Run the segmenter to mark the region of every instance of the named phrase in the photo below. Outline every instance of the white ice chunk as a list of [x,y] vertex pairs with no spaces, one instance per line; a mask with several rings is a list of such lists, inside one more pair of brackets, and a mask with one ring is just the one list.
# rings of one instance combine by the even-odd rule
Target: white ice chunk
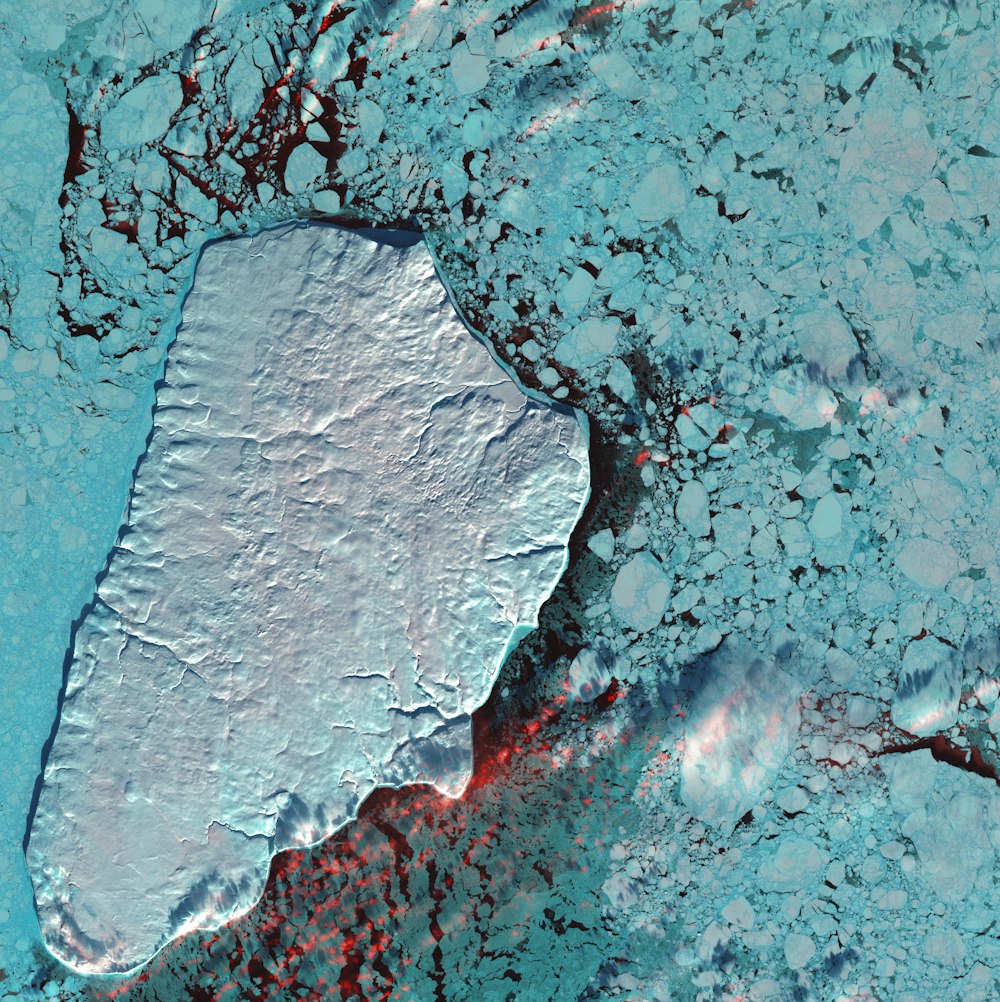
[[611,682],[612,678],[604,659],[589,647],[579,652],[570,665],[568,681],[568,692],[571,699],[577,702],[589,702],[606,691]]
[[984,315],[978,311],[965,309],[944,314],[928,319],[924,325],[924,330],[928,337],[950,348],[971,352],[977,347],[977,343],[982,340],[982,334],[984,326]]
[[582,267],[578,267],[556,293],[556,303],[565,314],[578,315],[586,307],[595,284],[595,280],[591,273]]
[[742,929],[749,929],[753,927],[755,920],[755,913],[748,900],[741,895],[729,901],[721,910],[722,915],[730,924]]
[[686,448],[692,451],[699,451],[707,447],[712,440],[703,433],[687,414],[682,414],[677,417],[674,426],[681,444]]
[[915,735],[926,736],[946,730],[956,721],[961,687],[961,660],[955,650],[932,636],[911,642],[903,657],[900,675],[891,710],[892,721],[899,727]]
[[675,514],[677,519],[693,536],[700,537],[707,536],[711,529],[711,524],[708,505],[708,495],[704,486],[697,479],[684,484],[679,493],[675,506]]
[[326,174],[326,158],[322,155],[309,143],[303,143],[294,149],[288,160],[284,175],[285,184],[292,194],[300,194]]
[[741,508],[723,507],[712,519],[712,525],[715,535],[716,547],[724,553],[733,558],[741,556],[749,546],[751,535],[751,523],[748,515]]
[[101,121],[101,136],[104,143],[111,148],[151,142],[166,133],[171,118],[181,103],[181,91],[179,82],[173,74],[152,74],[124,93],[114,106],[110,108]]
[[635,394],[634,380],[627,366],[618,357],[612,361],[607,378],[607,385],[623,402],[628,403],[634,398]]
[[371,100],[363,100],[358,107],[358,120],[365,146],[375,147],[380,140],[386,123],[386,117],[381,107]]
[[513,186],[501,195],[497,202],[497,208],[501,218],[510,223],[523,233],[533,235],[538,227],[540,214],[538,207],[527,190],[519,186]]
[[629,627],[638,632],[646,632],[654,628],[660,621],[666,608],[670,592],[670,581],[660,562],[651,553],[643,552],[633,557],[619,571],[612,589],[611,597],[613,610]]
[[830,423],[837,410],[836,400],[827,388],[812,382],[799,373],[786,370],[775,373],[769,393],[769,402],[780,416],[788,420],[794,427],[805,430],[822,427]]
[[947,449],[942,458],[942,465],[947,473],[963,484],[968,484],[976,473],[977,465],[975,456],[971,450],[963,444],[956,444]]
[[847,322],[839,311],[829,306],[797,315],[795,319],[795,330],[802,356],[817,370],[816,377],[821,382],[840,382],[847,377],[852,362],[859,358],[859,348]]
[[484,54],[473,52],[465,41],[454,46],[451,63],[451,74],[458,93],[464,96],[470,95],[484,89],[490,78],[489,60]]
[[912,842],[918,858],[920,877],[945,904],[957,907],[995,879],[997,859],[991,836],[1000,821],[1000,797],[995,786],[934,759],[930,750],[924,749],[897,756],[890,774],[890,802],[903,824],[903,831]]
[[900,547],[897,557],[897,565],[906,577],[919,586],[929,589],[937,589],[945,587],[958,570],[958,558],[954,549],[948,543],[933,539],[920,537],[911,537]]
[[295,225],[205,248],[158,394],[152,439],[137,475],[127,529],[77,634],[64,706],[31,834],[29,858],[41,926],[50,949],[78,970],[105,971],[133,967],[186,928],[214,924],[250,906],[261,891],[272,853],[321,839],[349,819],[374,785],[427,781],[452,794],[465,787],[471,768],[470,714],[486,700],[508,648],[531,627],[566,564],[568,539],[588,492],[586,427],[574,414],[528,398],[454,314],[423,244],[402,251],[331,227]]
[[810,936],[797,933],[791,933],[786,938],[784,946],[786,961],[791,969],[796,970],[803,968],[814,955],[816,948],[814,941]]
[[843,512],[835,492],[831,492],[818,500],[809,524],[810,531],[816,538],[826,539],[838,536],[842,528]]
[[625,100],[638,100],[648,95],[650,87],[641,80],[634,68],[622,54],[614,51],[602,51],[591,59],[589,65],[596,77],[610,90]]
[[701,662],[693,681],[696,688],[689,710],[681,770],[681,799],[696,818],[714,826],[730,831],[744,814],[756,804],[781,767],[800,725],[798,698],[802,688],[772,660],[766,659],[742,644],[731,641]]
[[618,342],[619,322],[613,319],[588,318],[571,332],[560,339],[555,348],[555,356],[556,360],[575,369],[579,369],[600,363],[616,350]]
[[588,548],[598,556],[605,563],[610,562],[614,555],[615,549],[615,539],[613,531],[608,528],[598,532],[591,537],[588,542]]
[[647,172],[631,197],[630,205],[637,219],[643,222],[660,222],[677,215],[686,207],[689,194],[689,185],[682,171],[676,164],[665,163],[656,165]]
[[810,887],[817,882],[824,870],[829,859],[828,854],[808,838],[791,837],[774,840],[778,843],[776,850],[769,855],[760,866],[758,872],[761,890],[768,892],[792,893],[801,890],[808,893]]

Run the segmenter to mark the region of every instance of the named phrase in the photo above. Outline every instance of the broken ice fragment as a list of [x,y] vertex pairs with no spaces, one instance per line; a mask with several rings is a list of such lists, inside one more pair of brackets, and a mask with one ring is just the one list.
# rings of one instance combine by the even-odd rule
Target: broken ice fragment
[[674,426],[681,444],[686,448],[692,451],[700,451],[710,444],[711,439],[702,432],[686,414],[680,414],[676,420]]
[[645,223],[661,222],[680,213],[688,202],[688,183],[680,168],[674,164],[658,164],[647,172],[631,197],[630,205],[637,219]]
[[810,936],[791,932],[786,938],[784,948],[785,957],[789,967],[794,970],[802,969],[814,955],[816,948],[814,941]]
[[556,346],[555,353],[556,360],[575,369],[595,365],[605,360],[608,354],[613,352],[617,346],[617,335],[621,324],[613,319],[589,318],[560,340]]
[[636,555],[620,569],[612,589],[611,598],[613,611],[631,628],[640,633],[653,629],[660,621],[666,608],[670,590],[669,579],[660,562],[650,553],[644,552]]
[[934,539],[919,537],[911,537],[900,547],[897,558],[897,564],[900,569],[914,584],[929,589],[937,589],[945,587],[958,570],[958,558],[954,549],[947,543]]
[[466,42],[462,42],[454,47],[451,63],[451,74],[458,93],[464,96],[473,94],[484,88],[490,79],[489,59],[483,54],[473,52]]
[[800,713],[797,699],[802,688],[785,671],[744,644],[730,640],[714,654],[699,660],[687,683],[694,689],[688,716],[681,769],[681,799],[697,818],[720,829],[731,829],[747,811],[755,805],[781,767],[799,727]]
[[731,899],[723,908],[721,913],[728,923],[743,929],[749,929],[753,927],[755,919],[754,911],[747,899],[741,895]]
[[843,512],[837,497],[833,491],[818,500],[809,524],[810,530],[814,537],[821,539],[833,538],[841,532]]
[[576,316],[585,309],[595,283],[592,274],[582,267],[577,267],[567,281],[561,287],[557,293],[556,298],[557,305],[564,314]]
[[607,385],[623,402],[628,403],[635,397],[635,388],[632,376],[626,365],[619,358],[615,358],[610,366],[607,378]]
[[789,421],[793,426],[803,430],[818,428],[829,424],[837,410],[837,401],[825,386],[816,385],[802,373],[789,369],[775,373],[769,393],[769,402],[777,413]]
[[498,200],[497,205],[501,218],[510,223],[522,232],[530,235],[534,234],[538,225],[539,213],[538,208],[529,194],[525,189],[518,185],[507,190]]
[[112,148],[147,143],[162,136],[167,127],[180,99],[180,88],[175,77],[166,74],[148,76],[125,93],[101,120],[102,139]]
[[589,647],[579,652],[570,665],[568,681],[568,692],[571,699],[577,702],[587,702],[591,701],[606,691],[611,682],[611,675],[603,658]]
[[777,848],[761,864],[758,871],[761,889],[767,892],[791,893],[806,889],[818,880],[828,862],[828,855],[809,839],[794,837],[777,840]]
[[591,537],[588,542],[588,548],[598,556],[605,563],[610,562],[614,555],[615,549],[615,538],[611,529],[603,529]]
[[637,100],[646,96],[650,89],[643,82],[633,67],[621,53],[604,51],[590,59],[590,68],[597,78],[610,90],[625,100]]
[[890,804],[904,823],[906,836],[911,839],[919,861],[921,878],[942,901],[950,905],[966,903],[977,887],[989,885],[996,872],[996,852],[990,838],[996,829],[999,802],[994,787],[983,784],[981,779],[936,761],[928,748],[897,756],[890,774]]
[[714,531],[717,548],[730,557],[735,558],[741,556],[750,545],[751,523],[749,517],[746,512],[739,508],[726,507],[721,509],[712,519],[712,527]]
[[910,643],[903,657],[900,675],[891,710],[892,720],[898,727],[915,735],[924,736],[946,730],[956,721],[961,684],[961,663],[956,651],[936,638],[928,637]]
[[700,537],[707,536],[711,528],[708,505],[708,496],[704,486],[698,480],[686,482],[680,491],[675,507],[675,514],[677,519],[693,536]]
[[814,369],[818,381],[840,383],[852,374],[852,364],[859,358],[859,348],[847,322],[839,311],[830,306],[800,314],[796,317],[795,328],[801,354]]

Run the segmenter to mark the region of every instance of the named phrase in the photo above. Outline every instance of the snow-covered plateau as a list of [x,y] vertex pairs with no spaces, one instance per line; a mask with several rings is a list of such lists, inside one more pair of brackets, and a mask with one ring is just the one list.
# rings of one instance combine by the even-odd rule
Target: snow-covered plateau
[[568,540],[589,493],[588,436],[578,414],[529,398],[455,314],[424,243],[392,247],[331,226],[298,224],[206,247],[157,394],[149,446],[139,465],[124,526],[93,601],[78,624],[60,718],[32,828],[28,855],[42,930],[50,949],[79,971],[106,972],[133,968],[183,931],[218,923],[249,907],[261,893],[272,854],[323,839],[351,818],[375,786],[426,782],[449,794],[460,794],[471,773],[471,714],[486,700],[506,653],[529,628],[566,566]]

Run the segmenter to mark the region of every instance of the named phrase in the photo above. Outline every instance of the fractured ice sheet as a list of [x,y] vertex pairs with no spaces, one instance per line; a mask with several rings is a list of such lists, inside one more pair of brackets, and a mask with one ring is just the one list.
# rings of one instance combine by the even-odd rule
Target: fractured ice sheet
[[80,970],[103,971],[133,967],[185,928],[218,922],[257,899],[273,851],[318,840],[345,822],[374,785],[427,781],[450,793],[463,789],[471,770],[470,714],[485,701],[509,646],[528,628],[565,567],[568,539],[590,488],[586,430],[578,416],[528,398],[456,318],[423,244],[403,251],[331,227],[297,225],[206,248],[158,395],[152,439],[138,472],[126,530],[78,632],[63,711],[31,836],[29,856],[42,928],[52,950]]

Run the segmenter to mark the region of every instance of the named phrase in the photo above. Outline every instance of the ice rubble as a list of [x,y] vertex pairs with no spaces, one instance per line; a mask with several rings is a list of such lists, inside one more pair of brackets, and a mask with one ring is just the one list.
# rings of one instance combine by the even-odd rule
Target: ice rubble
[[273,852],[319,840],[344,823],[375,785],[424,781],[458,794],[471,775],[471,714],[487,697],[507,649],[527,630],[566,565],[568,538],[588,493],[587,433],[577,415],[528,398],[454,315],[424,245],[398,250],[331,227],[295,225],[205,249],[158,395],[151,441],[137,473],[127,524],[94,601],[78,630],[59,731],[49,761],[28,851],[40,921],[49,947],[81,971],[132,968],[185,929],[219,922],[257,899]]

